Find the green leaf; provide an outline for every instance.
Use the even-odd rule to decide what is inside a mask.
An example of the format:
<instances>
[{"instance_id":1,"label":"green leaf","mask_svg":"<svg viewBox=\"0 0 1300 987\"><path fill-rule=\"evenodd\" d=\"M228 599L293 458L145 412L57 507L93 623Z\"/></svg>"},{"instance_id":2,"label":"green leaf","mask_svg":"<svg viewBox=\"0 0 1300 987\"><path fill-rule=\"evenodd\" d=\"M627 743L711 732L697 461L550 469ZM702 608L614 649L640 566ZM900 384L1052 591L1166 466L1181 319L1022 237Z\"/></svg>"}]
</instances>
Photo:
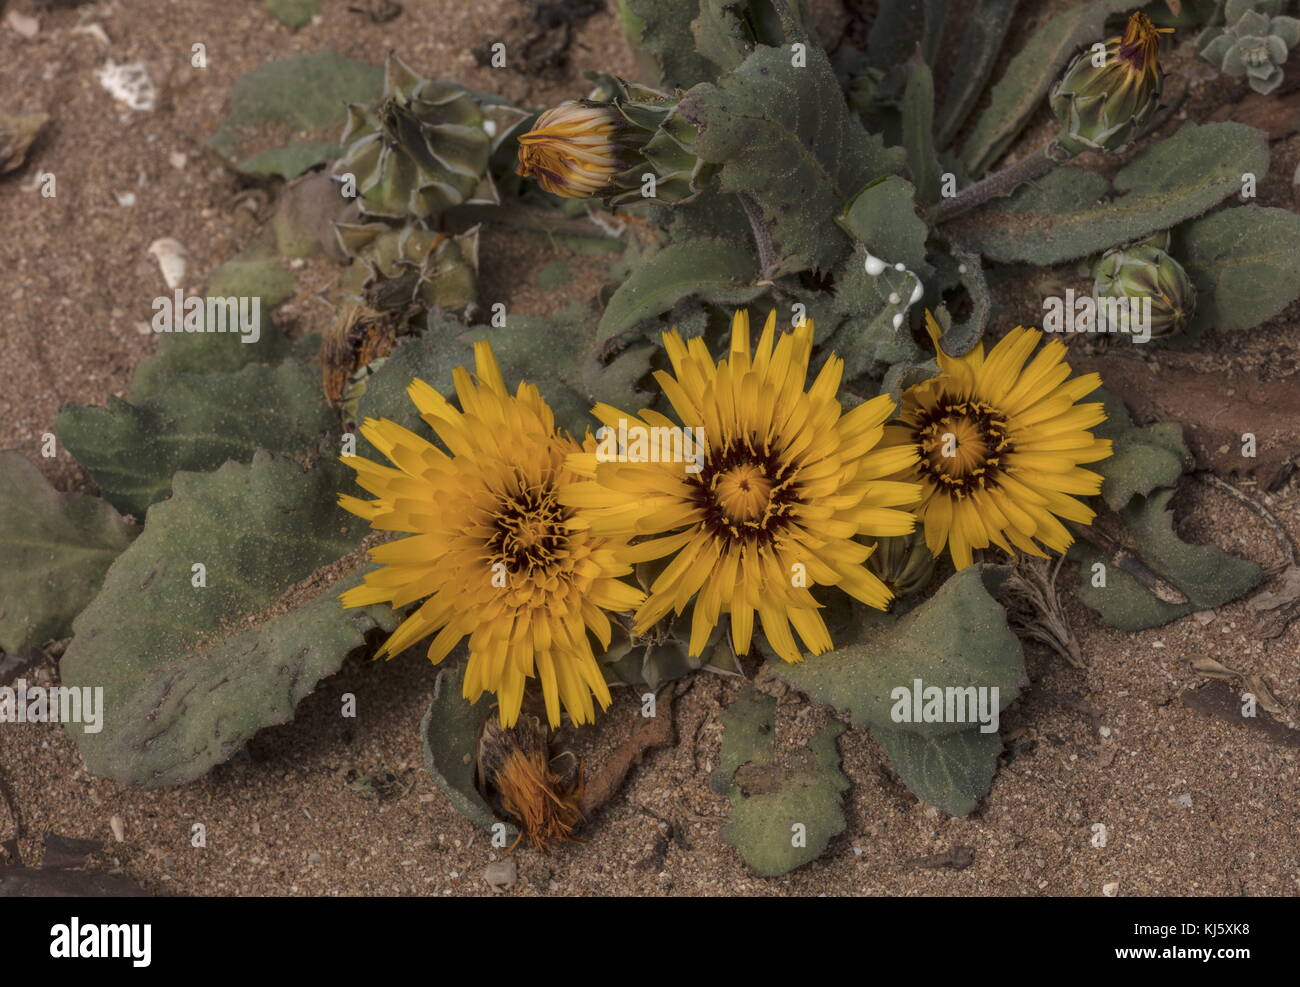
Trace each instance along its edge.
<instances>
[{"instance_id":1,"label":"green leaf","mask_svg":"<svg viewBox=\"0 0 1300 987\"><path fill-rule=\"evenodd\" d=\"M1251 328L1273 318L1300 295L1300 216L1286 209L1249 205L1239 208L1225 209L1187 224L1177 232L1177 254L1197 288L1197 309L1192 329L1213 327L1225 331Z\"/></svg>"},{"instance_id":2,"label":"green leaf","mask_svg":"<svg viewBox=\"0 0 1300 987\"><path fill-rule=\"evenodd\" d=\"M934 83L930 68L920 59L914 57L907 63L907 82L901 103L902 123L902 140L907 156L907 168L920 200L928 204L938 199L942 169L939 162L934 139Z\"/></svg>"},{"instance_id":3,"label":"green leaf","mask_svg":"<svg viewBox=\"0 0 1300 987\"><path fill-rule=\"evenodd\" d=\"M248 366L235 373L179 376L172 378L170 386L136 405L111 396L107 407L67 406L56 415L55 426L60 439L92 476L105 499L124 512L143 517L148 506L168 496L176 470L203 471L214 469L229 459L247 462L258 448L305 458L334 426L333 415L322 397L318 375L300 363L288 361L275 368Z\"/></svg>"},{"instance_id":4,"label":"green leaf","mask_svg":"<svg viewBox=\"0 0 1300 987\"><path fill-rule=\"evenodd\" d=\"M1192 612L1218 607L1243 595L1260 583L1262 571L1256 563L1230 556L1214 545L1188 545L1173 530L1173 514L1167 509L1174 490L1161 488L1144 499L1137 499L1119 513L1141 559L1150 569L1183 592L1189 602L1182 604L1165 603L1089 544L1078 542L1070 553L1081 561L1079 598L1111 625L1130 632L1160 626ZM1099 561L1105 565L1105 587L1093 586L1093 565Z\"/></svg>"},{"instance_id":5,"label":"green leaf","mask_svg":"<svg viewBox=\"0 0 1300 987\"><path fill-rule=\"evenodd\" d=\"M602 342L622 334L642 322L668 311L686 297L720 304L741 305L758 296L764 289L751 286L758 276L756 257L748 244L710 238L675 242L643 258L613 294L600 320L596 338Z\"/></svg>"},{"instance_id":6,"label":"green leaf","mask_svg":"<svg viewBox=\"0 0 1300 987\"><path fill-rule=\"evenodd\" d=\"M266 0L266 4L270 12L279 20L290 28L297 29L308 25L320 11L320 0Z\"/></svg>"},{"instance_id":7,"label":"green leaf","mask_svg":"<svg viewBox=\"0 0 1300 987\"><path fill-rule=\"evenodd\" d=\"M963 816L973 811L990 789L1003 746L998 732L983 733L978 728L942 735L924 735L902 730L878 729L872 733L887 755L895 771L910 791L923 801L955 816Z\"/></svg>"},{"instance_id":8,"label":"green leaf","mask_svg":"<svg viewBox=\"0 0 1300 987\"><path fill-rule=\"evenodd\" d=\"M913 341L908 325L907 308L917 284L917 277L911 271L899 272L891 265L875 276L865 271L866 252L858 247L835 273L836 292L830 299L810 298L808 304L808 315L815 320L818 336L845 361L844 380L849 383L863 376L879 378L890 365L901 362L923 360L926 356Z\"/></svg>"},{"instance_id":9,"label":"green leaf","mask_svg":"<svg viewBox=\"0 0 1300 987\"><path fill-rule=\"evenodd\" d=\"M774 275L833 268L850 250L849 240L831 223L851 197L876 177L901 171L905 152L900 148L886 148L878 136L868 135L846 104L830 64L820 47L808 47L806 67L794 67L790 47L759 47L720 85L702 84L692 89L679 104L683 116L700 129L693 149L704 161L719 165L720 189L749 195L768 226L779 262Z\"/></svg>"},{"instance_id":10,"label":"green leaf","mask_svg":"<svg viewBox=\"0 0 1300 987\"><path fill-rule=\"evenodd\" d=\"M700 9L700 0L618 0L619 11L629 42L652 60L659 67L660 81L669 88L688 88L700 82L710 81L716 77L716 69L712 62L696 52L691 26Z\"/></svg>"},{"instance_id":11,"label":"green leaf","mask_svg":"<svg viewBox=\"0 0 1300 987\"><path fill-rule=\"evenodd\" d=\"M435 683L433 699L419 726L425 766L457 811L473 824L490 831L499 821L475 784L475 777L479 738L484 723L491 710L491 703L471 703L462 696L464 664L440 669ZM501 822L510 841L517 835L516 827Z\"/></svg>"},{"instance_id":12,"label":"green leaf","mask_svg":"<svg viewBox=\"0 0 1300 987\"><path fill-rule=\"evenodd\" d=\"M138 531L103 501L85 495L59 493L45 479L37 468L17 451L0 451L0 552L5 562L0 568L0 651L15 655L48 641L68 637L74 616L93 599L112 561L129 545Z\"/></svg>"},{"instance_id":13,"label":"green leaf","mask_svg":"<svg viewBox=\"0 0 1300 987\"><path fill-rule=\"evenodd\" d=\"M144 787L190 782L231 755L261 728L289 720L297 703L324 677L336 671L349 651L362 645L366 631L396 623L385 606L344 611L336 595L359 577L322 589L306 578L354 549L361 522L349 519L334 503L344 470L332 463L304 473L298 465L259 452L250 465L229 462L212 473L177 473L172 499L154 506L141 536L115 561L98 595L73 623L74 638L60 664L65 686L103 688L104 729L96 734L68 726L91 773ZM195 586L195 563L204 565L206 586Z\"/></svg>"},{"instance_id":14,"label":"green leaf","mask_svg":"<svg viewBox=\"0 0 1300 987\"><path fill-rule=\"evenodd\" d=\"M691 31L694 41L694 50L716 66L714 73L706 77L710 79L735 70L743 61L752 43L744 18L747 4L742 0L699 0L699 16L691 23Z\"/></svg>"},{"instance_id":15,"label":"green leaf","mask_svg":"<svg viewBox=\"0 0 1300 987\"><path fill-rule=\"evenodd\" d=\"M721 794L727 794L736 770L743 764L770 755L775 730L776 700L772 697L757 691L749 682L721 713L722 733L718 766L711 778L711 785Z\"/></svg>"},{"instance_id":16,"label":"green leaf","mask_svg":"<svg viewBox=\"0 0 1300 987\"><path fill-rule=\"evenodd\" d=\"M778 877L817 858L846 825L842 804L843 794L850 786L840 767L837 739L845 727L835 721L817 733L808 745L788 755L784 763L775 757L773 728L774 700L756 695L750 685L723 714L723 747L720 771L730 775L731 820L723 830L723 839L740 851L750 868L763 877ZM801 831L804 845L794 837Z\"/></svg>"},{"instance_id":17,"label":"green leaf","mask_svg":"<svg viewBox=\"0 0 1300 987\"><path fill-rule=\"evenodd\" d=\"M1102 400L1107 414L1107 420L1092 430L1096 438L1110 438L1113 444L1112 456L1088 467L1104 477L1101 497L1112 510L1121 510L1136 496L1145 497L1157 488L1175 486L1183 472L1193 464L1192 456L1184 441L1181 424L1173 423L1158 423L1148 427L1134 426L1122 398L1100 388L1090 396L1090 400Z\"/></svg>"},{"instance_id":18,"label":"green leaf","mask_svg":"<svg viewBox=\"0 0 1300 987\"><path fill-rule=\"evenodd\" d=\"M910 182L897 176L890 175L869 184L851 199L837 219L838 224L873 254L891 265L900 262L924 279L932 270L926 260L926 241L930 228L917 214L915 204L916 190Z\"/></svg>"},{"instance_id":19,"label":"green leaf","mask_svg":"<svg viewBox=\"0 0 1300 987\"><path fill-rule=\"evenodd\" d=\"M946 0L891 0L880 6L872 22L868 38L868 54L873 65L882 71L888 71L904 64L920 46L922 57L927 63L933 65L942 35Z\"/></svg>"},{"instance_id":20,"label":"green leaf","mask_svg":"<svg viewBox=\"0 0 1300 987\"><path fill-rule=\"evenodd\" d=\"M767 662L771 673L819 703L849 712L854 727L906 731L927 735L947 735L967 730L973 717L951 722L911 722L911 707L903 708L892 693L899 688L913 689L914 679L938 688L997 687L999 709L1005 709L1028 684L1019 640L1007 625L1005 611L990 593L1005 576L1005 568L976 564L952 575L934 595L900 618L873 612L864 616L858 635L848 644L795 665L776 660Z\"/></svg>"},{"instance_id":21,"label":"green leaf","mask_svg":"<svg viewBox=\"0 0 1300 987\"><path fill-rule=\"evenodd\" d=\"M971 308L970 316L965 321L954 323L945 303L938 306L936 317L945 330L940 344L946 354L959 357L970 351L981 339L988 324L992 308L992 300L981 258L976 254L965 252L954 244L951 248L952 261L956 263L954 270L958 283L965 288L970 300Z\"/></svg>"},{"instance_id":22,"label":"green leaf","mask_svg":"<svg viewBox=\"0 0 1300 987\"><path fill-rule=\"evenodd\" d=\"M279 363L291 354L293 346L286 335L274 324L267 311L294 293L293 277L267 251L255 248L241 253L219 267L209 276L205 297L260 298L255 343L244 343L241 333L164 333L154 356L137 366L128 400L139 404L170 387L180 375L235 372L251 363Z\"/></svg>"},{"instance_id":23,"label":"green leaf","mask_svg":"<svg viewBox=\"0 0 1300 987\"><path fill-rule=\"evenodd\" d=\"M1014 57L993 89L988 106L980 116L962 146L961 157L972 177L979 177L1000 157L1024 126L1072 56L1083 46L1103 39L1105 17L1129 8L1130 0L1098 0L1094 2L1076 4L1058 14L1037 30Z\"/></svg>"},{"instance_id":24,"label":"green leaf","mask_svg":"<svg viewBox=\"0 0 1300 987\"><path fill-rule=\"evenodd\" d=\"M229 114L208 143L244 173L278 174L287 179L343 153L338 144L347 116L347 103L374 103L383 92L383 68L328 52L292 56L259 66L239 78L235 85Z\"/></svg>"},{"instance_id":25,"label":"green leaf","mask_svg":"<svg viewBox=\"0 0 1300 987\"><path fill-rule=\"evenodd\" d=\"M293 297L295 287L292 274L273 257L260 250L253 249L242 253L221 265L209 276L204 297L259 297L263 308L270 309Z\"/></svg>"},{"instance_id":26,"label":"green leaf","mask_svg":"<svg viewBox=\"0 0 1300 987\"><path fill-rule=\"evenodd\" d=\"M420 378L445 395L453 395L452 372L456 366L473 367L473 342L484 339L490 342L511 392L520 379L536 384L554 412L557 425L579 438L595 423L588 412L594 402L587 380L593 375L588 363L597 357L590 310L578 303L548 318L508 314L505 327L473 326L467 329L449 317L431 317L427 332L402 342L371 377L357 408L361 418L387 418L433 440L432 432L422 423L406 392L412 378ZM631 394L618 395L612 388L602 390L603 399L624 407L645 405Z\"/></svg>"},{"instance_id":27,"label":"green leaf","mask_svg":"<svg viewBox=\"0 0 1300 987\"><path fill-rule=\"evenodd\" d=\"M1001 51L1018 0L980 0L977 8L971 15L962 34L960 45L950 78L961 83L949 85L944 103L938 115L937 139L940 146L946 147L954 138L976 103Z\"/></svg>"},{"instance_id":28,"label":"green leaf","mask_svg":"<svg viewBox=\"0 0 1300 987\"><path fill-rule=\"evenodd\" d=\"M1267 139L1261 131L1237 123L1223 122L1201 125L1187 124L1175 135L1149 147L1118 172L1113 183L1117 196L1106 202L1091 201L1104 187L1104 181L1076 168L1058 168L1032 186L958 220L947 228L954 238L988 258L1001 262L1025 261L1044 266L1082 257L1172 226L1203 213L1239 191L1242 174L1265 174L1268 166Z\"/></svg>"}]
</instances>

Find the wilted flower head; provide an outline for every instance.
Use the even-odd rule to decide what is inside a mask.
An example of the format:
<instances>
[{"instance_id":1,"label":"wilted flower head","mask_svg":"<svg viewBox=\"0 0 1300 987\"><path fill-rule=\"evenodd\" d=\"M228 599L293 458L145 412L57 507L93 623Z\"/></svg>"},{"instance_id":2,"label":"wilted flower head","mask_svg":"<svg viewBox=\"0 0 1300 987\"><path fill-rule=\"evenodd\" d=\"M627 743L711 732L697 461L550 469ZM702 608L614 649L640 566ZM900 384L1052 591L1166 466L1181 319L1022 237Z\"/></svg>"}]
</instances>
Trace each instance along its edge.
<instances>
[{"instance_id":1,"label":"wilted flower head","mask_svg":"<svg viewBox=\"0 0 1300 987\"><path fill-rule=\"evenodd\" d=\"M1155 27L1142 12L1134 12L1129 18L1123 36L1109 39L1103 52L1088 48L1077 55L1052 90L1050 100L1053 111L1062 128L1058 141L1069 152L1122 150L1136 137L1158 104L1162 87L1162 73L1158 63L1159 35L1172 29Z\"/></svg>"},{"instance_id":2,"label":"wilted flower head","mask_svg":"<svg viewBox=\"0 0 1300 987\"><path fill-rule=\"evenodd\" d=\"M620 141L631 129L618 109L611 103L582 100L565 102L541 114L532 130L519 137L519 163L515 172L521 176L534 178L547 191L566 198L587 198L605 195L615 191L614 177L627 167L627 150Z\"/></svg>"},{"instance_id":3,"label":"wilted flower head","mask_svg":"<svg viewBox=\"0 0 1300 987\"><path fill-rule=\"evenodd\" d=\"M503 727L492 717L485 722L478 746L477 769L480 785L488 796L499 801L501 810L519 823L521 839L526 837L535 849L544 850L549 844L574 840L573 832L583 819L580 803L584 787L582 766L578 762L567 775L553 769L547 730L535 716L523 715L513 727Z\"/></svg>"}]
</instances>

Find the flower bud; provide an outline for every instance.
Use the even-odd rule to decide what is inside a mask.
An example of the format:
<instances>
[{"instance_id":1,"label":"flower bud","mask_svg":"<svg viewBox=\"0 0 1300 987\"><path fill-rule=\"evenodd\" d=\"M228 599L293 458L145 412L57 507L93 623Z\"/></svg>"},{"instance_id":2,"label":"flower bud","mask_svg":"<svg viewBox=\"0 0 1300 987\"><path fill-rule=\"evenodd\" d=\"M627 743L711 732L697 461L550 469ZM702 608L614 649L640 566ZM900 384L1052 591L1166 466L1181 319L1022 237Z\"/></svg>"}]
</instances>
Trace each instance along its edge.
<instances>
[{"instance_id":1,"label":"flower bud","mask_svg":"<svg viewBox=\"0 0 1300 987\"><path fill-rule=\"evenodd\" d=\"M1150 334L1152 338L1173 336L1184 329L1194 314L1196 302L1196 288L1182 265L1163 249L1147 241L1135 246L1114 248L1104 253L1094 266L1094 297L1100 301L1105 298L1128 299L1131 319L1141 313L1135 306L1144 298L1150 298ZM1099 328L1105 328L1104 305L1098 305Z\"/></svg>"},{"instance_id":2,"label":"flower bud","mask_svg":"<svg viewBox=\"0 0 1300 987\"><path fill-rule=\"evenodd\" d=\"M1077 55L1051 91L1050 105L1062 129L1057 142L1072 155L1086 150L1120 152L1137 137L1159 102L1163 80L1158 61L1159 34L1172 29L1157 29L1143 13L1135 12L1130 17L1123 36L1107 40L1104 53L1088 48Z\"/></svg>"},{"instance_id":3,"label":"flower bud","mask_svg":"<svg viewBox=\"0 0 1300 987\"><path fill-rule=\"evenodd\" d=\"M875 550L867 560L867 567L884 582L898 598L923 590L929 583L934 571L935 561L925 542L923 535L918 532L905 535L880 538L876 540Z\"/></svg>"},{"instance_id":4,"label":"flower bud","mask_svg":"<svg viewBox=\"0 0 1300 987\"><path fill-rule=\"evenodd\" d=\"M640 201L674 204L694 201L716 169L700 161L691 148L697 132L678 112L674 96L609 76L599 76L599 87L587 99L566 102L540 115L533 130L519 137L518 175L535 178L546 191L568 198L605 197L611 206Z\"/></svg>"},{"instance_id":5,"label":"flower bud","mask_svg":"<svg viewBox=\"0 0 1300 987\"><path fill-rule=\"evenodd\" d=\"M582 100L568 101L541 114L532 130L519 137L519 163L515 173L525 177L534 177L547 192L567 198L590 198L609 194L616 190L615 177L629 166L635 145L645 141L628 141L632 128L613 104Z\"/></svg>"}]
</instances>

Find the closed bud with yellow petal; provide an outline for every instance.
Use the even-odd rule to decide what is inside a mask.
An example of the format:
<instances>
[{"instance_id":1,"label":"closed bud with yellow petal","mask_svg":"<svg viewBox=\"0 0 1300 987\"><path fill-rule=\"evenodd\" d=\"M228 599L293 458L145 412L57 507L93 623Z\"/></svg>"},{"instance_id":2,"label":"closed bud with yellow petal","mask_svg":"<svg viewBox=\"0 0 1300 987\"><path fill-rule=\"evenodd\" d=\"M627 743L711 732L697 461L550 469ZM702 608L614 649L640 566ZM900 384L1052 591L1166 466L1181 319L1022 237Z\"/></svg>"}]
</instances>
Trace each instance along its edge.
<instances>
[{"instance_id":1,"label":"closed bud with yellow petal","mask_svg":"<svg viewBox=\"0 0 1300 987\"><path fill-rule=\"evenodd\" d=\"M1142 12L1134 12L1129 19L1122 37L1111 38L1104 43L1104 51L1096 45L1077 54L1050 94L1051 107L1062 129L1057 141L1070 154L1088 151L1118 152L1127 147L1140 133L1159 103L1164 78L1158 63L1159 35L1172 29L1157 29Z\"/></svg>"},{"instance_id":2,"label":"closed bud with yellow petal","mask_svg":"<svg viewBox=\"0 0 1300 987\"><path fill-rule=\"evenodd\" d=\"M567 198L605 198L615 205L644 200L672 204L694 200L712 171L690 151L696 129L679 116L675 99L664 92L605 76L590 98L565 102L540 114L532 129L519 137L517 175L534 178L545 191Z\"/></svg>"}]
</instances>

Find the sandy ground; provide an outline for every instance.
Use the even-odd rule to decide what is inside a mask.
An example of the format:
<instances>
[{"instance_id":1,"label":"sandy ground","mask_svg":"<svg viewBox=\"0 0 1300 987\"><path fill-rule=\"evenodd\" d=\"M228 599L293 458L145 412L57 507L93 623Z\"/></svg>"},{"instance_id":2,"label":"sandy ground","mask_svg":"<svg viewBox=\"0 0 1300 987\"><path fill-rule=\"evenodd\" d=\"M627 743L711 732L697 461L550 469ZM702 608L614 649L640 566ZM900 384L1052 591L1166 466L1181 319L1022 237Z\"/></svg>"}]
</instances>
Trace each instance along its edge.
<instances>
[{"instance_id":1,"label":"sandy ground","mask_svg":"<svg viewBox=\"0 0 1300 987\"><path fill-rule=\"evenodd\" d=\"M952 819L918 802L894 777L871 737L851 730L841 738L849 827L820 860L780 880L757 879L719 836L728 806L706 783L718 757L721 710L738 689L736 682L702 674L677 705L676 745L651 753L577 843L545 854L519 849L517 894L1057 894L1254 895L1300 895L1297 749L1183 707L1179 696L1199 681L1187 663L1201 655L1268 680L1282 703L1300 710L1300 624L1265 642L1243 602L1135 636L1110 630L1073 601L1068 608L1088 662L1077 670L1032 644L1025 649L1033 688L1002 722L1008 750L990 796L970 818ZM107 0L74 10L34 11L32 0L10 0L9 8L40 18L40 32L29 40L0 23L0 89L9 111L52 113L56 122L33 153L37 167L57 174L58 197L46 200L27 188L36 167L0 182L0 297L9 301L0 318L0 412L9 445L24 450L62 489L91 489L70 456L40 460L37 447L59 407L125 394L132 371L155 343L133 329L164 284L146 248L156 237L173 236L188 246L193 280L242 248L256 230L256 217L231 205L240 182L203 149L237 76L269 58L326 48L377 61L391 46L424 71L536 105L582 93L582 69L635 72L614 16L598 14L580 30L569 78L547 82L476 67L470 49L501 32L516 7L511 2L410 2L396 23L372 26L333 0L318 23L291 34L254 2ZM147 793L89 777L62 726L30 725L0 729L0 759L20 820L0 806L0 844L22 830L22 858L35 864L47 833L105 841L94 865L121 870L150 890L173 894L456 895L488 893L482 873L500 854L453 810L422 767L417 728L430 696L435 670L418 657L382 664L354 660L304 702L294 723L260 733L246 753L189 786ZM1191 478L1177 500L1184 534L1269 565L1283 557L1275 535L1243 505ZM1294 378L1296 307L1246 339L1206 340L1187 358L1228 372ZM518 311L539 311L598 289L585 275L552 292L514 276L523 262L541 267L536 241L485 241L484 283ZM165 83L158 112L123 116L95 82L92 70L108 60L145 60ZM778 744L792 750L825 722L826 713L789 692L779 702ZM329 313L305 288L282 314L297 333L320 328ZM1300 501L1293 486L1272 496L1252 491L1300 541ZM636 722L638 708L624 695L603 721L609 747ZM1273 189L1284 188L1298 156L1295 138L1274 145ZM915 858L969 846L974 862L960 870L921 867ZM195 76L182 71L194 41L207 43L211 67ZM1011 290L1001 301L1006 319L1033 320L1031 304ZM836 3L816 8L829 37L839 29ZM358 697L358 719L339 719L339 696ZM190 846L193 824L206 827L206 848ZM101 24L110 44L72 28ZM392 775L378 793L354 780ZM1096 822L1108 828L1105 848L1090 843ZM135 192L135 206L121 206L114 192Z\"/></svg>"}]
</instances>

